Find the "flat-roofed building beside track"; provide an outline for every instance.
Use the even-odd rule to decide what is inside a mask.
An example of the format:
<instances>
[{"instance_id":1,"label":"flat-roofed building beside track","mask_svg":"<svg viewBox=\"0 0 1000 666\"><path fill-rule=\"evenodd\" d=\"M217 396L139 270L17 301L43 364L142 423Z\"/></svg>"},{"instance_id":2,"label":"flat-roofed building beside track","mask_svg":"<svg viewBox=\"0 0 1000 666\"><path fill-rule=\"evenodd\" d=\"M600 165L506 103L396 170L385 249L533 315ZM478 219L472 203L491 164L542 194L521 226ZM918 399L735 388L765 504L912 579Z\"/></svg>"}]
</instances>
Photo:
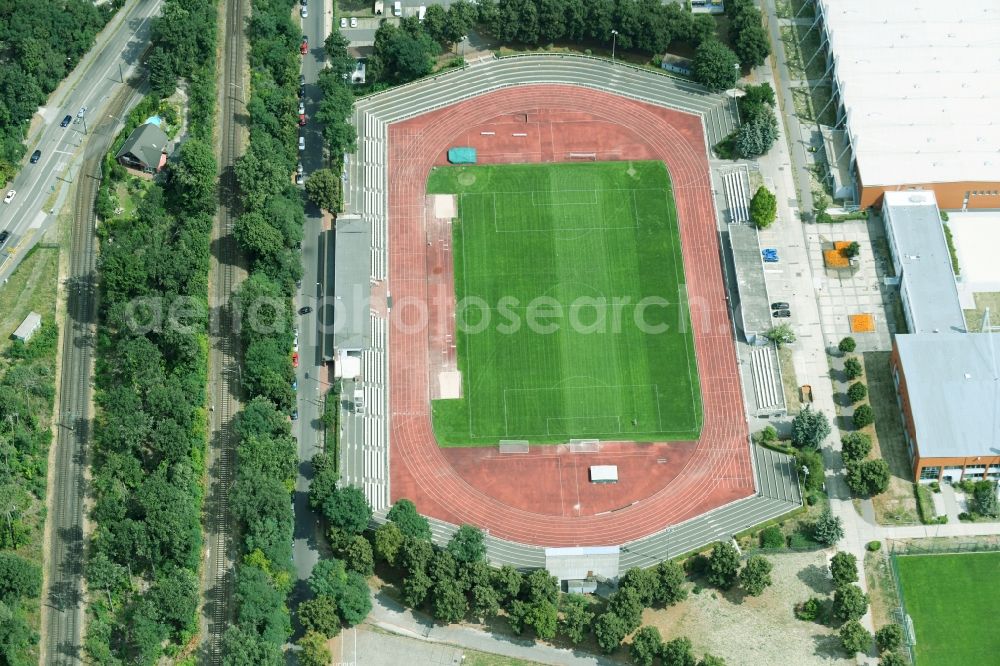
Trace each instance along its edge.
<instances>
[{"instance_id":1,"label":"flat-roofed building beside track","mask_svg":"<svg viewBox=\"0 0 1000 666\"><path fill-rule=\"evenodd\" d=\"M891 361L892 374L903 418L905 435L912 461L914 480L926 482L948 479L952 481L992 479L1000 479L1000 340L999 333L943 333L937 334L897 335L894 340Z\"/></svg>"},{"instance_id":2,"label":"flat-roofed building beside track","mask_svg":"<svg viewBox=\"0 0 1000 666\"><path fill-rule=\"evenodd\" d=\"M909 189L933 189L942 209L1000 208L1000 124L997 120L1000 92L1000 3L995 0L968 0L957 6L931 0L903 2L872 2L868 0L817 0L817 25L823 37L837 112L837 127L845 130L846 136L847 168L854 181L857 201L862 208L881 204L884 192Z\"/></svg>"}]
</instances>

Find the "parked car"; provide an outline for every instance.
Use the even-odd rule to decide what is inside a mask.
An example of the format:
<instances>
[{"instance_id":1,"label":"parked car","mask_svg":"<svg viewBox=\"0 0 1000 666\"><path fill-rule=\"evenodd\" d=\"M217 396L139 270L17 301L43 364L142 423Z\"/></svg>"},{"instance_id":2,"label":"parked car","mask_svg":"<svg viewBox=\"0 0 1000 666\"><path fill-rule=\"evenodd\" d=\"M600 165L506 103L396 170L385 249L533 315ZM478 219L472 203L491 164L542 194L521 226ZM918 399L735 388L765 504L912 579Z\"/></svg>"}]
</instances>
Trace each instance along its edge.
<instances>
[{"instance_id":1,"label":"parked car","mask_svg":"<svg viewBox=\"0 0 1000 666\"><path fill-rule=\"evenodd\" d=\"M303 113L299 113L298 125L301 127L306 125L307 123L307 118L305 114Z\"/></svg>"},{"instance_id":2,"label":"parked car","mask_svg":"<svg viewBox=\"0 0 1000 666\"><path fill-rule=\"evenodd\" d=\"M297 368L299 364L299 355L297 352L293 352L292 355L292 359L293 367Z\"/></svg>"},{"instance_id":3,"label":"parked car","mask_svg":"<svg viewBox=\"0 0 1000 666\"><path fill-rule=\"evenodd\" d=\"M770 263L778 262L778 254L777 249L773 248L766 248L762 250L762 256L764 261Z\"/></svg>"},{"instance_id":4,"label":"parked car","mask_svg":"<svg viewBox=\"0 0 1000 666\"><path fill-rule=\"evenodd\" d=\"M308 18L308 9L306 5L303 5L300 10L301 17L304 18Z\"/></svg>"},{"instance_id":5,"label":"parked car","mask_svg":"<svg viewBox=\"0 0 1000 666\"><path fill-rule=\"evenodd\" d=\"M298 147L299 151L304 151L305 149L305 141L303 136L299 136L299 142Z\"/></svg>"},{"instance_id":6,"label":"parked car","mask_svg":"<svg viewBox=\"0 0 1000 666\"><path fill-rule=\"evenodd\" d=\"M312 307L310 306L302 306L298 311L299 315L304 315L308 314L312 312Z\"/></svg>"},{"instance_id":7,"label":"parked car","mask_svg":"<svg viewBox=\"0 0 1000 666\"><path fill-rule=\"evenodd\" d=\"M305 113L305 106L304 101L299 101L298 108L298 112L300 115Z\"/></svg>"},{"instance_id":8,"label":"parked car","mask_svg":"<svg viewBox=\"0 0 1000 666\"><path fill-rule=\"evenodd\" d=\"M295 184L299 186L303 186L304 184L304 178L303 174L299 173L298 172L295 176Z\"/></svg>"},{"instance_id":9,"label":"parked car","mask_svg":"<svg viewBox=\"0 0 1000 666\"><path fill-rule=\"evenodd\" d=\"M87 107L83 106L85 107L81 107L78 111L77 116L79 118L84 116L87 110Z\"/></svg>"},{"instance_id":10,"label":"parked car","mask_svg":"<svg viewBox=\"0 0 1000 666\"><path fill-rule=\"evenodd\" d=\"M357 28L358 26L358 21L356 17L351 17L350 20L350 27L353 28Z\"/></svg>"},{"instance_id":11,"label":"parked car","mask_svg":"<svg viewBox=\"0 0 1000 666\"><path fill-rule=\"evenodd\" d=\"M2 231L0 231L0 246L1 246L6 242L10 235L10 232L6 230Z\"/></svg>"},{"instance_id":12,"label":"parked car","mask_svg":"<svg viewBox=\"0 0 1000 666\"><path fill-rule=\"evenodd\" d=\"M345 30L348 26L348 21L346 17L342 17L340 20L340 28Z\"/></svg>"},{"instance_id":13,"label":"parked car","mask_svg":"<svg viewBox=\"0 0 1000 666\"><path fill-rule=\"evenodd\" d=\"M291 420L294 421L298 420L299 414L297 409L293 409L291 413Z\"/></svg>"},{"instance_id":14,"label":"parked car","mask_svg":"<svg viewBox=\"0 0 1000 666\"><path fill-rule=\"evenodd\" d=\"M305 78L304 74L300 74L300 86L304 86L305 84Z\"/></svg>"},{"instance_id":15,"label":"parked car","mask_svg":"<svg viewBox=\"0 0 1000 666\"><path fill-rule=\"evenodd\" d=\"M32 154L30 158L30 163L35 164L33 163L37 163L40 159L41 155L41 151L36 149Z\"/></svg>"},{"instance_id":16,"label":"parked car","mask_svg":"<svg viewBox=\"0 0 1000 666\"><path fill-rule=\"evenodd\" d=\"M72 121L72 116L67 114L63 119L60 124L60 127L66 128Z\"/></svg>"},{"instance_id":17,"label":"parked car","mask_svg":"<svg viewBox=\"0 0 1000 666\"><path fill-rule=\"evenodd\" d=\"M301 174L302 174L304 170L301 162L300 161L297 165L296 169L296 173Z\"/></svg>"},{"instance_id":18,"label":"parked car","mask_svg":"<svg viewBox=\"0 0 1000 666\"><path fill-rule=\"evenodd\" d=\"M16 191L12 189L7 192L3 200L5 204L9 204L13 200L16 195Z\"/></svg>"},{"instance_id":19,"label":"parked car","mask_svg":"<svg viewBox=\"0 0 1000 666\"><path fill-rule=\"evenodd\" d=\"M300 54L305 55L308 51L308 36L303 36L300 46Z\"/></svg>"},{"instance_id":20,"label":"parked car","mask_svg":"<svg viewBox=\"0 0 1000 666\"><path fill-rule=\"evenodd\" d=\"M297 381L295 381L293 380L291 387L293 391L297 391L298 386Z\"/></svg>"},{"instance_id":21,"label":"parked car","mask_svg":"<svg viewBox=\"0 0 1000 666\"><path fill-rule=\"evenodd\" d=\"M293 349L294 351L298 351L299 347L299 337L298 330L296 330L294 334L293 343Z\"/></svg>"},{"instance_id":22,"label":"parked car","mask_svg":"<svg viewBox=\"0 0 1000 666\"><path fill-rule=\"evenodd\" d=\"M771 304L771 309L776 310L789 309L790 305L786 302L775 302Z\"/></svg>"},{"instance_id":23,"label":"parked car","mask_svg":"<svg viewBox=\"0 0 1000 666\"><path fill-rule=\"evenodd\" d=\"M776 310L772 313L775 318L789 318L791 315L790 310L786 309Z\"/></svg>"}]
</instances>

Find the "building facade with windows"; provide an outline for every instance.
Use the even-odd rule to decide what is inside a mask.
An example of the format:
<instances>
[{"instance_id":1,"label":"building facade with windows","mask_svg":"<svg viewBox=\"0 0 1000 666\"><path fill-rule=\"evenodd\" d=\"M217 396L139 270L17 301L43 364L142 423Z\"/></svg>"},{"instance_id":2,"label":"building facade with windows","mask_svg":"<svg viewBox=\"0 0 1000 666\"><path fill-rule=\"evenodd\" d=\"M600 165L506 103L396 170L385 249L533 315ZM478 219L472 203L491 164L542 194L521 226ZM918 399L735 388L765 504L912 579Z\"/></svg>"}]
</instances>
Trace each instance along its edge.
<instances>
[{"instance_id":1,"label":"building facade with windows","mask_svg":"<svg viewBox=\"0 0 1000 666\"><path fill-rule=\"evenodd\" d=\"M904 434L913 466L913 480L919 482L1000 479L1000 333L926 333L897 335L892 343L891 368L898 403L903 416Z\"/></svg>"}]
</instances>

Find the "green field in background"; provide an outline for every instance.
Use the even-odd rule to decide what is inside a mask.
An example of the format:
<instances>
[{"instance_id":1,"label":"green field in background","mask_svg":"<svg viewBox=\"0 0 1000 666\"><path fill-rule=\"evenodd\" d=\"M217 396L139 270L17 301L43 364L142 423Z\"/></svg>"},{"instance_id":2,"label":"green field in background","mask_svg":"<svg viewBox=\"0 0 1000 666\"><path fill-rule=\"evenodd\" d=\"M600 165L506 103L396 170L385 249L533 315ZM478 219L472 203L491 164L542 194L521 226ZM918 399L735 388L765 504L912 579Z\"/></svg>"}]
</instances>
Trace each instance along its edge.
<instances>
[{"instance_id":1,"label":"green field in background","mask_svg":"<svg viewBox=\"0 0 1000 666\"><path fill-rule=\"evenodd\" d=\"M427 192L457 194L458 216L452 231L457 307L456 343L463 398L433 401L433 425L441 446L490 446L502 439L523 439L535 443L564 442L572 438L621 439L642 441L687 440L699 437L702 421L701 397L687 304L677 219L668 173L660 161L562 164L444 167L432 171ZM527 325L532 314L537 325Z\"/></svg>"},{"instance_id":2,"label":"green field in background","mask_svg":"<svg viewBox=\"0 0 1000 666\"><path fill-rule=\"evenodd\" d=\"M915 650L917 666L964 666L995 663L1000 652L1000 634L997 630L997 619L1000 614L1000 599L996 583L1000 578L1000 552L942 555L898 556L895 562L900 581L906 611L911 617L916 640Z\"/></svg>"}]
</instances>

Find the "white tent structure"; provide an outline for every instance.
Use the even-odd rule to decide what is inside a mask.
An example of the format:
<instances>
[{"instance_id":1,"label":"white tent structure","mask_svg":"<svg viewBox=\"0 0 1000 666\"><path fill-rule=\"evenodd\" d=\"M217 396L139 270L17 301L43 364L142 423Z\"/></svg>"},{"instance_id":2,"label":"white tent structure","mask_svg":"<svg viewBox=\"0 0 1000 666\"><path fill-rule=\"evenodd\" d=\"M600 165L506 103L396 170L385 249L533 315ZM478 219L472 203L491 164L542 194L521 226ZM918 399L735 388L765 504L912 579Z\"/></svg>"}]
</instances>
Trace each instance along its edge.
<instances>
[{"instance_id":1,"label":"white tent structure","mask_svg":"<svg viewBox=\"0 0 1000 666\"><path fill-rule=\"evenodd\" d=\"M816 0L817 13L838 103L838 125L843 125L850 143L851 167L855 167L860 181L859 197L862 208L880 201L883 191L913 188L933 189L942 208L953 209L967 207L1000 208L1000 84L1000 3L995 0L968 0L956 6L936 0L912 0L908 2L872 2L868 0Z\"/></svg>"}]
</instances>

